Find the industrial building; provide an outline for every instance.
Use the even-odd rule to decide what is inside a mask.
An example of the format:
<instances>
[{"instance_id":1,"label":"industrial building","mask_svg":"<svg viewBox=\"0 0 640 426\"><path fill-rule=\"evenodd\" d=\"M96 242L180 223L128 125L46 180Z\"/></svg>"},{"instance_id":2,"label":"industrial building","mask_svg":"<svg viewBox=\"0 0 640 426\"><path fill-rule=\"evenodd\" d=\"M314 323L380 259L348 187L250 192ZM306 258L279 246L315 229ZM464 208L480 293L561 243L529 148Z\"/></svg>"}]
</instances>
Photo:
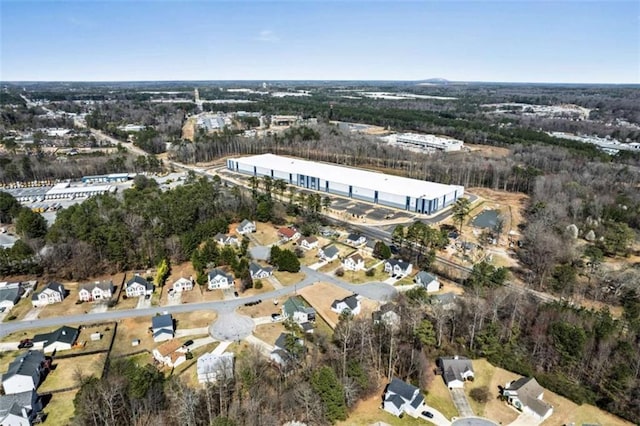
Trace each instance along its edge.
<instances>
[{"instance_id":1,"label":"industrial building","mask_svg":"<svg viewBox=\"0 0 640 426\"><path fill-rule=\"evenodd\" d=\"M69 182L57 183L52 187L45 186L41 187L15 188L11 189L3 189L3 191L9 193L16 198L17 201L22 203L31 202L41 202L45 200L52 200L71 199L95 196L109 192L114 193L117 188L111 185L92 185L72 186Z\"/></svg>"},{"instance_id":2,"label":"industrial building","mask_svg":"<svg viewBox=\"0 0 640 426\"><path fill-rule=\"evenodd\" d=\"M453 203L464 194L464 186L448 185L395 176L371 171L268 154L264 154L227 160L227 168L235 172L256 176L269 176L303 188L324 192L418 213L431 214Z\"/></svg>"},{"instance_id":3,"label":"industrial building","mask_svg":"<svg viewBox=\"0 0 640 426\"><path fill-rule=\"evenodd\" d=\"M459 151L463 148L463 142L459 140L447 137L428 134L403 133L395 135L395 142L398 144L403 144L424 149L432 149L446 152Z\"/></svg>"},{"instance_id":4,"label":"industrial building","mask_svg":"<svg viewBox=\"0 0 640 426\"><path fill-rule=\"evenodd\" d=\"M82 183L103 183L124 182L130 180L130 175L127 173L115 173L113 174L86 176L82 177Z\"/></svg>"}]
</instances>

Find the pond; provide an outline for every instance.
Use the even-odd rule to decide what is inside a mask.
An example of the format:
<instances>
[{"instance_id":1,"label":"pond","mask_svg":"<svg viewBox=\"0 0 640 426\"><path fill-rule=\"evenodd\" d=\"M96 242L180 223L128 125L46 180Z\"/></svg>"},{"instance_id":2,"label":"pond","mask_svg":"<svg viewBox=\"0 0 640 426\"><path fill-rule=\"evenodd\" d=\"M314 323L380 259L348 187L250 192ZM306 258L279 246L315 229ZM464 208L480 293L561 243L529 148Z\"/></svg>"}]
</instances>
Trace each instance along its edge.
<instances>
[{"instance_id":1,"label":"pond","mask_svg":"<svg viewBox=\"0 0 640 426\"><path fill-rule=\"evenodd\" d=\"M494 230L496 230L500 213L498 210L485 210L474 218L472 222L472 226L479 228L488 228Z\"/></svg>"}]
</instances>

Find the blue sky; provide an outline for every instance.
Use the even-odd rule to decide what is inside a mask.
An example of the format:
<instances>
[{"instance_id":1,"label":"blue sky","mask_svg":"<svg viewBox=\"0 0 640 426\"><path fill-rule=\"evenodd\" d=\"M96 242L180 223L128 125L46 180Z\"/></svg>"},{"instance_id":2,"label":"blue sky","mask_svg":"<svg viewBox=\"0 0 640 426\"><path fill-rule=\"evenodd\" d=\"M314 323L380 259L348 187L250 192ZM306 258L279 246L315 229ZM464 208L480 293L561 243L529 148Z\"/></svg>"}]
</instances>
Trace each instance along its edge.
<instances>
[{"instance_id":1,"label":"blue sky","mask_svg":"<svg viewBox=\"0 0 640 426\"><path fill-rule=\"evenodd\" d=\"M0 0L0 80L76 80L91 81L134 80L267 80L280 79L413 80L439 77L451 80L480 81L602 83L640 83L640 1L413 1L329 1L252 2L184 1L56 1Z\"/></svg>"}]
</instances>

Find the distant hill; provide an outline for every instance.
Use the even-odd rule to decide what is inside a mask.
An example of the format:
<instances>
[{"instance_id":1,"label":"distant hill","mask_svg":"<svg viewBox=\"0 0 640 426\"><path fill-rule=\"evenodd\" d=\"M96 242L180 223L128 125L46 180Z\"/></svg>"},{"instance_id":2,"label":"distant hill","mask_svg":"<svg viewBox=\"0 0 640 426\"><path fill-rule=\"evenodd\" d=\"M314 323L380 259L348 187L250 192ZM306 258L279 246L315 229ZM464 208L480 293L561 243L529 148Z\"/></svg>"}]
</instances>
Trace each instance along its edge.
<instances>
[{"instance_id":1,"label":"distant hill","mask_svg":"<svg viewBox=\"0 0 640 426\"><path fill-rule=\"evenodd\" d=\"M416 83L419 85L447 85L451 82L449 80L442 78L430 78L432 79L421 80Z\"/></svg>"}]
</instances>

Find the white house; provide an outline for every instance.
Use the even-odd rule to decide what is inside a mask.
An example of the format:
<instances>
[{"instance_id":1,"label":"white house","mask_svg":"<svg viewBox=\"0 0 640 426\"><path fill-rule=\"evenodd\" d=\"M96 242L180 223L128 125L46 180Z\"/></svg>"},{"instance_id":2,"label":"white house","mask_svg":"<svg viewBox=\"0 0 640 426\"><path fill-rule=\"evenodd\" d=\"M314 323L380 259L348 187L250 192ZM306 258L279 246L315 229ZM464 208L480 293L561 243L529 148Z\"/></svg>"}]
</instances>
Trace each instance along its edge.
<instances>
[{"instance_id":1,"label":"white house","mask_svg":"<svg viewBox=\"0 0 640 426\"><path fill-rule=\"evenodd\" d=\"M267 278L271 276L273 272L273 267L264 267L252 261L249 266L250 275L252 279L262 279Z\"/></svg>"},{"instance_id":2,"label":"white house","mask_svg":"<svg viewBox=\"0 0 640 426\"><path fill-rule=\"evenodd\" d=\"M128 298L135 297L140 297L152 294L154 289L153 284L149 282L138 274L136 274L126 283L125 288L126 294Z\"/></svg>"},{"instance_id":3,"label":"white house","mask_svg":"<svg viewBox=\"0 0 640 426\"><path fill-rule=\"evenodd\" d=\"M421 271L415 276L414 281L415 283L424 287L428 293L431 292L437 292L440 288L440 284L436 276L429 273L425 271Z\"/></svg>"},{"instance_id":4,"label":"white house","mask_svg":"<svg viewBox=\"0 0 640 426\"><path fill-rule=\"evenodd\" d=\"M472 362L471 360L465 357L456 356L452 357L444 357L438 358L437 363L446 385L450 389L463 387L465 380L473 381L474 377L474 372Z\"/></svg>"},{"instance_id":5,"label":"white house","mask_svg":"<svg viewBox=\"0 0 640 426\"><path fill-rule=\"evenodd\" d=\"M387 259L384 264L384 271L390 274L390 275L405 276L411 273L412 269L412 265L411 263L396 259Z\"/></svg>"},{"instance_id":6,"label":"white house","mask_svg":"<svg viewBox=\"0 0 640 426\"><path fill-rule=\"evenodd\" d=\"M76 342L80 333L79 329L67 326L63 326L49 333L35 335L33 339L34 347L42 350L46 353L50 353L72 349Z\"/></svg>"},{"instance_id":7,"label":"white house","mask_svg":"<svg viewBox=\"0 0 640 426\"><path fill-rule=\"evenodd\" d=\"M385 392L383 400L383 409L388 412L396 416L400 416L405 413L415 418L419 417L424 408L424 397L418 388L399 379L394 377L388 385Z\"/></svg>"},{"instance_id":8,"label":"white house","mask_svg":"<svg viewBox=\"0 0 640 426\"><path fill-rule=\"evenodd\" d=\"M278 230L278 234L283 242L294 241L300 238L301 234L295 228L291 227L282 227Z\"/></svg>"},{"instance_id":9,"label":"white house","mask_svg":"<svg viewBox=\"0 0 640 426\"><path fill-rule=\"evenodd\" d=\"M215 235L213 239L218 243L222 245L236 246L240 245L238 239L235 235L219 233Z\"/></svg>"},{"instance_id":10,"label":"white house","mask_svg":"<svg viewBox=\"0 0 640 426\"><path fill-rule=\"evenodd\" d=\"M2 282L0 285L0 308L4 308L5 311L10 311L20 299L22 295L24 290L21 288L20 283L12 283Z\"/></svg>"},{"instance_id":11,"label":"white house","mask_svg":"<svg viewBox=\"0 0 640 426\"><path fill-rule=\"evenodd\" d=\"M40 384L43 379L47 367L47 363L43 352L34 350L30 350L19 355L9 364L8 371L2 375L2 384L5 394L15 394L35 390Z\"/></svg>"},{"instance_id":12,"label":"white house","mask_svg":"<svg viewBox=\"0 0 640 426\"><path fill-rule=\"evenodd\" d=\"M528 378L524 377L514 381L510 382L505 385L502 394L507 400L512 405L519 410L532 416L541 422L547 419L553 412L553 407L542 399L544 390L538 383L535 378Z\"/></svg>"},{"instance_id":13,"label":"white house","mask_svg":"<svg viewBox=\"0 0 640 426\"><path fill-rule=\"evenodd\" d=\"M193 288L194 284L192 279L189 279L181 277L173 283L172 287L173 291L178 293L180 292L187 291L191 291Z\"/></svg>"},{"instance_id":14,"label":"white house","mask_svg":"<svg viewBox=\"0 0 640 426\"><path fill-rule=\"evenodd\" d=\"M85 283L80 285L80 289L78 293L79 300L87 302L92 301L98 301L111 299L113 294L114 288L112 281L108 281L96 282L98 281L91 283Z\"/></svg>"},{"instance_id":15,"label":"white house","mask_svg":"<svg viewBox=\"0 0 640 426\"><path fill-rule=\"evenodd\" d=\"M186 356L187 350L178 339L174 339L165 342L153 350L153 357L160 363L172 368L177 366L186 361Z\"/></svg>"},{"instance_id":16,"label":"white house","mask_svg":"<svg viewBox=\"0 0 640 426\"><path fill-rule=\"evenodd\" d=\"M344 269L348 270L355 271L363 270L365 267L365 263L363 258L359 253L355 253L350 256L344 259L342 263Z\"/></svg>"},{"instance_id":17,"label":"white house","mask_svg":"<svg viewBox=\"0 0 640 426\"><path fill-rule=\"evenodd\" d=\"M171 314L166 314L162 315L157 315L152 318L152 330L153 340L156 342L160 342L168 340L173 339L174 335L174 322Z\"/></svg>"},{"instance_id":18,"label":"white house","mask_svg":"<svg viewBox=\"0 0 640 426\"><path fill-rule=\"evenodd\" d=\"M302 238L298 241L298 245L302 248L306 250L311 250L309 249L317 248L318 244L318 239L314 236L311 236Z\"/></svg>"},{"instance_id":19,"label":"white house","mask_svg":"<svg viewBox=\"0 0 640 426\"><path fill-rule=\"evenodd\" d=\"M297 296L293 296L286 300L282 307L282 312L284 317L292 319L299 324L307 322L315 321L316 311L305 303L301 298Z\"/></svg>"},{"instance_id":20,"label":"white house","mask_svg":"<svg viewBox=\"0 0 640 426\"><path fill-rule=\"evenodd\" d=\"M361 303L356 295L351 295L340 300L334 300L331 306L331 310L336 313L341 314L345 311L350 313L355 316L359 314L361 309Z\"/></svg>"},{"instance_id":21,"label":"white house","mask_svg":"<svg viewBox=\"0 0 640 426\"><path fill-rule=\"evenodd\" d=\"M42 403L38 395L34 390L24 392L0 396L0 425L5 426L31 426L38 412L42 410Z\"/></svg>"},{"instance_id":22,"label":"white house","mask_svg":"<svg viewBox=\"0 0 640 426\"><path fill-rule=\"evenodd\" d=\"M329 262L330 262L337 259L339 255L339 250L336 246L332 245L326 247L318 249L318 257L323 260Z\"/></svg>"},{"instance_id":23,"label":"white house","mask_svg":"<svg viewBox=\"0 0 640 426\"><path fill-rule=\"evenodd\" d=\"M395 305L391 303L386 304L381 306L379 310L372 313L372 315L374 324L383 324L391 327L395 327L399 326L400 321L400 317L395 311Z\"/></svg>"},{"instance_id":24,"label":"white house","mask_svg":"<svg viewBox=\"0 0 640 426\"><path fill-rule=\"evenodd\" d=\"M360 246L365 244L367 240L366 237L356 233L352 233L347 236L346 243L353 246Z\"/></svg>"},{"instance_id":25,"label":"white house","mask_svg":"<svg viewBox=\"0 0 640 426\"><path fill-rule=\"evenodd\" d=\"M50 282L46 287L39 292L32 295L32 307L40 307L45 306L50 304L59 303L64 299L66 295L66 291L63 285L59 283L55 282Z\"/></svg>"},{"instance_id":26,"label":"white house","mask_svg":"<svg viewBox=\"0 0 640 426\"><path fill-rule=\"evenodd\" d=\"M233 287L234 283L234 277L226 273L219 269L214 269L208 273L208 290L221 289L227 289Z\"/></svg>"},{"instance_id":27,"label":"white house","mask_svg":"<svg viewBox=\"0 0 640 426\"><path fill-rule=\"evenodd\" d=\"M225 381L233 378L234 366L234 354L227 352L220 355L212 353L205 354L198 358L197 363L197 375L199 383L205 383L209 382L214 383L218 381Z\"/></svg>"},{"instance_id":28,"label":"white house","mask_svg":"<svg viewBox=\"0 0 640 426\"><path fill-rule=\"evenodd\" d=\"M243 235L249 233L256 232L256 224L253 222L246 219L244 219L236 228L236 232L239 234Z\"/></svg>"}]
</instances>

